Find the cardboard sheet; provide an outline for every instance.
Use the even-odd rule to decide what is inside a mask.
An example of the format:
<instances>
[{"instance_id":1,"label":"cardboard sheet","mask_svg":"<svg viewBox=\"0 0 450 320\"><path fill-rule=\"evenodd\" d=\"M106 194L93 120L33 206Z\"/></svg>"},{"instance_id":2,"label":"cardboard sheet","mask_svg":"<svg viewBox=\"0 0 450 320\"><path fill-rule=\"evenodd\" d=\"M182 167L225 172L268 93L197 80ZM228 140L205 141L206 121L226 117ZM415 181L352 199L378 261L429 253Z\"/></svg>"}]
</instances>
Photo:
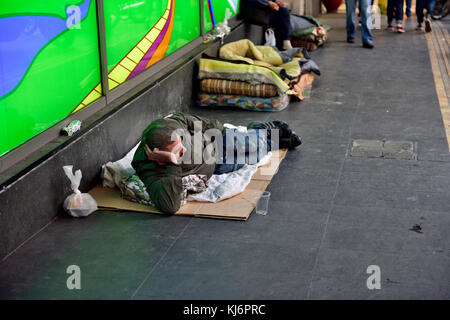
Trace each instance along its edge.
<instances>
[{"instance_id":1,"label":"cardboard sheet","mask_svg":"<svg viewBox=\"0 0 450 320\"><path fill-rule=\"evenodd\" d=\"M272 152L272 157L267 165L259 167L246 189L241 193L231 198L216 203L204 202L189 202L180 208L174 215L187 215L201 217L241 220L247 220L254 208L259 197L269 184L271 180L278 170L280 164L286 155L287 149ZM116 188L106 188L99 185L88 192L97 202L99 210L109 210L132 211L161 214L159 210L153 207L126 200L121 198L120 191Z\"/></svg>"}]
</instances>

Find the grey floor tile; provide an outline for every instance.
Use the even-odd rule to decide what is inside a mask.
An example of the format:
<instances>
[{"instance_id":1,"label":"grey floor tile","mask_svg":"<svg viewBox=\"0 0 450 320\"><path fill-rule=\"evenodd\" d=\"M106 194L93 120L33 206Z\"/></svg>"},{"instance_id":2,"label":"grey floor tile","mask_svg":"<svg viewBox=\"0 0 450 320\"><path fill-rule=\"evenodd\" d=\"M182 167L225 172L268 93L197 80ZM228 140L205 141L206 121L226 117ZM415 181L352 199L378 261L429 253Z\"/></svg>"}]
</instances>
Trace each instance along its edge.
<instances>
[{"instance_id":1,"label":"grey floor tile","mask_svg":"<svg viewBox=\"0 0 450 320\"><path fill-rule=\"evenodd\" d=\"M378 189L382 189L394 191L399 191L440 192L446 192L450 183L450 176L444 176L442 175L436 176L424 173L400 173L393 171L378 171L375 170L371 171L344 171L340 180L343 185L352 184L364 183L371 188Z\"/></svg>"},{"instance_id":2,"label":"grey floor tile","mask_svg":"<svg viewBox=\"0 0 450 320\"><path fill-rule=\"evenodd\" d=\"M360 182L356 183L344 181L339 185L335 200L335 204L349 206L374 207L382 207L404 209L416 209L435 211L450 212L449 192L430 192L408 191L396 191L384 189L375 189L366 183Z\"/></svg>"},{"instance_id":3,"label":"grey floor tile","mask_svg":"<svg viewBox=\"0 0 450 320\"><path fill-rule=\"evenodd\" d=\"M79 235L84 235L88 230L93 233L100 232L122 233L133 232L144 232L150 235L156 236L177 237L189 222L192 217L180 216L167 216L155 214L149 214L127 211L98 211L87 217L79 219L75 219L66 216L58 218L45 232L56 234L69 233L74 239Z\"/></svg>"},{"instance_id":4,"label":"grey floor tile","mask_svg":"<svg viewBox=\"0 0 450 320\"><path fill-rule=\"evenodd\" d=\"M414 161L393 159L377 158L365 159L367 158L349 157L345 159L343 172L360 172L363 174L372 174L375 172L388 175L390 174L395 175L409 175L428 176L432 177L439 176L447 176L450 169L450 164L446 162L430 161Z\"/></svg>"},{"instance_id":5,"label":"grey floor tile","mask_svg":"<svg viewBox=\"0 0 450 320\"><path fill-rule=\"evenodd\" d=\"M288 273L268 272L264 270L253 271L247 271L217 268L209 269L190 270L182 269L176 271L162 268L158 268L147 280L134 299L159 299L163 300L168 299L180 300L190 299L194 300L225 299L237 300L258 299L284 300L291 299L305 299L309 284L310 273Z\"/></svg>"},{"instance_id":6,"label":"grey floor tile","mask_svg":"<svg viewBox=\"0 0 450 320\"><path fill-rule=\"evenodd\" d=\"M441 119L435 119L431 120L427 119L418 119L406 121L395 117L383 116L378 117L374 116L377 120L371 119L367 119L371 116L363 115L357 115L351 129L352 138L357 139L400 140L415 141L426 138L445 138L445 131Z\"/></svg>"},{"instance_id":7,"label":"grey floor tile","mask_svg":"<svg viewBox=\"0 0 450 320\"><path fill-rule=\"evenodd\" d=\"M418 160L438 161L442 161L449 162L450 160L450 155L449 148L446 137L442 137L440 138L428 138L418 139L417 145L418 145Z\"/></svg>"},{"instance_id":8,"label":"grey floor tile","mask_svg":"<svg viewBox=\"0 0 450 320\"><path fill-rule=\"evenodd\" d=\"M348 146L348 142L334 143L318 143L309 141L305 139L301 146L293 150L288 151L285 158L281 164L282 168L291 170L291 174L295 174L311 170L325 170L338 172L341 168L347 153Z\"/></svg>"},{"instance_id":9,"label":"grey floor tile","mask_svg":"<svg viewBox=\"0 0 450 320\"><path fill-rule=\"evenodd\" d=\"M448 270L450 266L450 259L448 253L419 253L415 254L407 252L392 254L369 251L360 251L341 249L324 249L320 250L318 263L308 296L309 299L448 299L450 284L448 277ZM372 273L367 273L367 268L372 265L377 265L380 269L381 288L369 290L367 286L367 280Z\"/></svg>"},{"instance_id":10,"label":"grey floor tile","mask_svg":"<svg viewBox=\"0 0 450 320\"><path fill-rule=\"evenodd\" d=\"M0 296L4 299L128 299L149 271L163 255L174 241L174 237L164 237L130 229L126 231L116 230L116 232L97 230L86 225L84 232L74 232L67 228L56 230L50 227L48 231L42 232L0 264ZM78 265L81 270L81 290L68 290L66 284L67 279L70 275L65 272L70 265Z\"/></svg>"},{"instance_id":11,"label":"grey floor tile","mask_svg":"<svg viewBox=\"0 0 450 320\"><path fill-rule=\"evenodd\" d=\"M302 273L312 270L314 263L317 249L303 246L302 243L287 243L283 245L268 243L256 243L236 241L232 239L228 240L218 239L197 239L183 238L178 240L166 256L158 266L158 268L166 269L170 269L175 272L182 269L189 269L195 272L202 270L234 270L238 272L255 272L263 270L268 273L278 272L279 273L287 272Z\"/></svg>"},{"instance_id":12,"label":"grey floor tile","mask_svg":"<svg viewBox=\"0 0 450 320\"><path fill-rule=\"evenodd\" d=\"M403 253L417 254L417 252L432 253L450 253L450 236L448 232L448 226L450 226L450 213L428 212L419 209L403 210L384 208L369 208L359 207L337 206L332 209L323 244L323 247L333 249L343 249L380 252ZM421 233L412 231L414 225L420 225Z\"/></svg>"},{"instance_id":13,"label":"grey floor tile","mask_svg":"<svg viewBox=\"0 0 450 320\"><path fill-rule=\"evenodd\" d=\"M337 171L319 170L311 170L306 169L302 170L294 171L290 168L282 166L272 180L267 189L272 192L271 198L274 200L285 201L296 201L301 202L326 204L331 202L334 196L339 173Z\"/></svg>"},{"instance_id":14,"label":"grey floor tile","mask_svg":"<svg viewBox=\"0 0 450 320\"><path fill-rule=\"evenodd\" d=\"M206 241L236 241L255 244L262 246L267 244L283 246L284 245L299 244L306 247L318 247L320 243L325 225L325 220L329 210L324 206L308 204L302 206L302 203L278 201L271 201L269 207L269 213L265 216L259 215L253 212L248 221L243 222L237 221L225 221L210 219L196 219L192 221L182 235L181 239L202 239Z\"/></svg>"}]
</instances>

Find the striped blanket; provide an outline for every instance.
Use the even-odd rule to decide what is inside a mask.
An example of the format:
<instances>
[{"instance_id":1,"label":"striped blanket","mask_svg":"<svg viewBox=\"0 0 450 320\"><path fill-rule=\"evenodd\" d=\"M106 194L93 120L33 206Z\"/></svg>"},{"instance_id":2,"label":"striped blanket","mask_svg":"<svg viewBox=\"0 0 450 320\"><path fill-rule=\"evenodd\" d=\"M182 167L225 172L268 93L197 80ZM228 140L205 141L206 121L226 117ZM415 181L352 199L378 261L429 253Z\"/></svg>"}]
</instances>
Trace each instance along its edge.
<instances>
[{"instance_id":1,"label":"striped blanket","mask_svg":"<svg viewBox=\"0 0 450 320\"><path fill-rule=\"evenodd\" d=\"M275 97L267 98L254 97L234 95L218 94L213 94L201 92L198 97L200 106L217 107L236 107L242 109L256 111L280 111L284 109L288 106L289 102L289 95L284 95Z\"/></svg>"},{"instance_id":2,"label":"striped blanket","mask_svg":"<svg viewBox=\"0 0 450 320\"><path fill-rule=\"evenodd\" d=\"M267 98L269 97L273 97L277 95L277 88L270 84L262 84L252 85L248 83L240 81L225 80L217 79L204 79L200 81L200 90L207 93L218 94L241 95L246 96Z\"/></svg>"},{"instance_id":3,"label":"striped blanket","mask_svg":"<svg viewBox=\"0 0 450 320\"><path fill-rule=\"evenodd\" d=\"M218 79L240 81L248 83L252 85L267 84L273 85L276 89L279 96L284 95L290 88L274 71L266 67L256 65L252 65L240 63L236 63L219 60L202 58L200 59L199 72L199 80L208 79Z\"/></svg>"}]
</instances>

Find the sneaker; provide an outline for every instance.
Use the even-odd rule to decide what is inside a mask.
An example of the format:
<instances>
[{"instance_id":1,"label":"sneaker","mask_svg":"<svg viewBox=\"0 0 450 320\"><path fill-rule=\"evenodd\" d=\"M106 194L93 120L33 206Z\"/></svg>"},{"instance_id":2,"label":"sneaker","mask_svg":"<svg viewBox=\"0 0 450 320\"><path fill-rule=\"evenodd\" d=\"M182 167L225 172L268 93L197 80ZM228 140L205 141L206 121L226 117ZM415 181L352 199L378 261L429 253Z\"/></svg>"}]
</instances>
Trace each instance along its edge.
<instances>
[{"instance_id":1,"label":"sneaker","mask_svg":"<svg viewBox=\"0 0 450 320\"><path fill-rule=\"evenodd\" d=\"M405 31L402 25L400 24L398 24L397 27L397 33L404 33Z\"/></svg>"},{"instance_id":2,"label":"sneaker","mask_svg":"<svg viewBox=\"0 0 450 320\"><path fill-rule=\"evenodd\" d=\"M354 43L354 38L350 37L348 37L347 40L348 43Z\"/></svg>"},{"instance_id":3,"label":"sneaker","mask_svg":"<svg viewBox=\"0 0 450 320\"><path fill-rule=\"evenodd\" d=\"M388 24L387 29L387 30L394 31L394 26L392 24Z\"/></svg>"},{"instance_id":4,"label":"sneaker","mask_svg":"<svg viewBox=\"0 0 450 320\"><path fill-rule=\"evenodd\" d=\"M423 31L423 27L421 23L419 23L415 29L417 31Z\"/></svg>"},{"instance_id":5,"label":"sneaker","mask_svg":"<svg viewBox=\"0 0 450 320\"><path fill-rule=\"evenodd\" d=\"M364 44L363 42L363 47L366 48L370 49L374 48L374 45L372 43L366 42Z\"/></svg>"},{"instance_id":6,"label":"sneaker","mask_svg":"<svg viewBox=\"0 0 450 320\"><path fill-rule=\"evenodd\" d=\"M429 18L426 18L425 21L425 32L430 32L432 31L431 22Z\"/></svg>"},{"instance_id":7,"label":"sneaker","mask_svg":"<svg viewBox=\"0 0 450 320\"><path fill-rule=\"evenodd\" d=\"M286 148L291 149L295 148L302 144L302 140L301 137L294 133L292 133L292 135L288 138L280 138L279 141L279 148L282 149Z\"/></svg>"}]
</instances>

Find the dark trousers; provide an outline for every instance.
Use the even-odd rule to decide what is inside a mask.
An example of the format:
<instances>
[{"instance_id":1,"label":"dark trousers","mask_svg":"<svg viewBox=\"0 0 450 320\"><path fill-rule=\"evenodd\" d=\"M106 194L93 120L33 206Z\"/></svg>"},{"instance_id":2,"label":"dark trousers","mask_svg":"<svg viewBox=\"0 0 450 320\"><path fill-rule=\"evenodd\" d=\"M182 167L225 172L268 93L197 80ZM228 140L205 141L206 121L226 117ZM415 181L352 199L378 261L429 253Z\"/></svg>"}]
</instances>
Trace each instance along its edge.
<instances>
[{"instance_id":1,"label":"dark trousers","mask_svg":"<svg viewBox=\"0 0 450 320\"><path fill-rule=\"evenodd\" d=\"M418 22L421 23L424 21L424 15L423 11L425 7L427 10L427 14L431 14L433 12L435 5L436 0L417 0L416 3L416 13Z\"/></svg>"},{"instance_id":2,"label":"dark trousers","mask_svg":"<svg viewBox=\"0 0 450 320\"><path fill-rule=\"evenodd\" d=\"M255 164L261 160L272 148L271 140L267 138L267 130L249 129L247 133L239 131L235 129L226 129L223 135L223 150L219 157L221 157L223 163L219 164L216 164L216 168L214 174L220 174L232 172L240 169L246 164ZM227 138L233 137L231 153L230 159L232 159L231 163L227 163ZM232 133L232 135L227 136L227 133ZM252 147L249 146L251 143Z\"/></svg>"},{"instance_id":3,"label":"dark trousers","mask_svg":"<svg viewBox=\"0 0 450 320\"><path fill-rule=\"evenodd\" d=\"M269 19L269 24L274 30L275 35L278 49L282 49L283 40L291 40L291 30L290 13L288 9L281 6L278 11L274 11L270 10Z\"/></svg>"},{"instance_id":4,"label":"dark trousers","mask_svg":"<svg viewBox=\"0 0 450 320\"><path fill-rule=\"evenodd\" d=\"M394 19L394 16L397 21L397 23L401 23L403 19L403 0L388 0L387 9L388 24L391 24ZM395 10L395 15L394 13Z\"/></svg>"}]
</instances>

